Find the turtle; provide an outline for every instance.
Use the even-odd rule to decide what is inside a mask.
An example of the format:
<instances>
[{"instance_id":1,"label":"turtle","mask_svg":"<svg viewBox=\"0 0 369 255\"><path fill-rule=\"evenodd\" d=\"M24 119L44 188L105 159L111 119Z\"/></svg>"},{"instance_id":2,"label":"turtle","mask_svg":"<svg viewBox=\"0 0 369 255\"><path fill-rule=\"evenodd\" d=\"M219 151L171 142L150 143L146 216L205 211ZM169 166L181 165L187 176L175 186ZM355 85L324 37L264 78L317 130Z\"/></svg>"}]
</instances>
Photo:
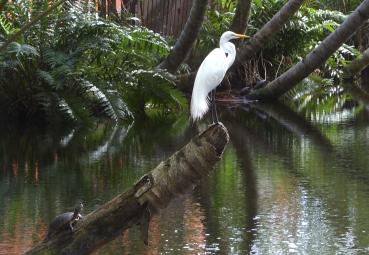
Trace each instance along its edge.
<instances>
[{"instance_id":1,"label":"turtle","mask_svg":"<svg viewBox=\"0 0 369 255\"><path fill-rule=\"evenodd\" d=\"M84 217L81 214L83 208L83 204L81 201L75 208L73 212L66 212L59 215L50 223L47 234L45 240L46 241L48 240L56 234L62 231L69 229L73 232L74 227L77 222L78 221Z\"/></svg>"}]
</instances>

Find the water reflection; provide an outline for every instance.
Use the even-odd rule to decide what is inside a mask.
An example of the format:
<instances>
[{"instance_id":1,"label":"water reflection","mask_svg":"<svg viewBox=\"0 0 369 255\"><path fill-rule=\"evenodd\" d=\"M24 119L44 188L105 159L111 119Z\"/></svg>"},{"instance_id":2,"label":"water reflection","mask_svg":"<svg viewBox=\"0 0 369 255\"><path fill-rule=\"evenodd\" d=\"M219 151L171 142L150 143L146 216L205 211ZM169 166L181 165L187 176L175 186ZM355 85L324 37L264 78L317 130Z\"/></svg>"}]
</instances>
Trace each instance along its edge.
<instances>
[{"instance_id":1,"label":"water reflection","mask_svg":"<svg viewBox=\"0 0 369 255\"><path fill-rule=\"evenodd\" d=\"M369 252L369 203L369 164L367 158L369 147L369 119L366 109L355 103L345 105L351 116L331 122L310 116L324 116L322 112L296 113L283 105L256 105L252 108L237 107L223 113L221 117L230 132L231 142L216 170L192 192L174 200L167 209L154 217L150 225L149 247L143 246L138 229L134 227L95 254L286 254L290 253L307 254L365 254ZM157 120L125 126L102 123L88 129L81 128L56 130L1 131L0 139L0 254L18 254L43 239L49 222L59 213L71 210L76 201L83 200L89 212L131 185L138 178L185 144L197 131L197 127L187 125L187 116L173 120ZM340 115L344 109L337 109L332 113Z\"/></svg>"}]
</instances>

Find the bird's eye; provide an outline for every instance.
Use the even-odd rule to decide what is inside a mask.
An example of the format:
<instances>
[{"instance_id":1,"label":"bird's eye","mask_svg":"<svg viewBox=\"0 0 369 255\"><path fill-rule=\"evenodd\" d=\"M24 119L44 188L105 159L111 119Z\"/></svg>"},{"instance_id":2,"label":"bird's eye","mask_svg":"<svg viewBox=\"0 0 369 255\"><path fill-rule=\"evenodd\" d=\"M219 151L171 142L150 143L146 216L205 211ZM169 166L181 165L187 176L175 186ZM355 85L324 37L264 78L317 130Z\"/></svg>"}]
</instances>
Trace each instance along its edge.
<instances>
[{"instance_id":1,"label":"bird's eye","mask_svg":"<svg viewBox=\"0 0 369 255\"><path fill-rule=\"evenodd\" d=\"M225 53L226 57L228 57L228 53Z\"/></svg>"}]
</instances>

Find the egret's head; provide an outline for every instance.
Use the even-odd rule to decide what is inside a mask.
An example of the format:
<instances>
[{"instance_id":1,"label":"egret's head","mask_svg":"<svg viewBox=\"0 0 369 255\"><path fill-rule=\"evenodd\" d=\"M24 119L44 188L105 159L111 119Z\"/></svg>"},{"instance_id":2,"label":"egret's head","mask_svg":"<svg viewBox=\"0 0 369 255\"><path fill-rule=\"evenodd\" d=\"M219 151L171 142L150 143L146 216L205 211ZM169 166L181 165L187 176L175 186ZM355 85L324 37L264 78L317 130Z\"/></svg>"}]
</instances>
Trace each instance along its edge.
<instances>
[{"instance_id":1,"label":"egret's head","mask_svg":"<svg viewBox=\"0 0 369 255\"><path fill-rule=\"evenodd\" d=\"M227 42L233 39L249 38L249 36L241 34L238 34L231 31L227 31L223 33L220 39L220 44Z\"/></svg>"}]
</instances>

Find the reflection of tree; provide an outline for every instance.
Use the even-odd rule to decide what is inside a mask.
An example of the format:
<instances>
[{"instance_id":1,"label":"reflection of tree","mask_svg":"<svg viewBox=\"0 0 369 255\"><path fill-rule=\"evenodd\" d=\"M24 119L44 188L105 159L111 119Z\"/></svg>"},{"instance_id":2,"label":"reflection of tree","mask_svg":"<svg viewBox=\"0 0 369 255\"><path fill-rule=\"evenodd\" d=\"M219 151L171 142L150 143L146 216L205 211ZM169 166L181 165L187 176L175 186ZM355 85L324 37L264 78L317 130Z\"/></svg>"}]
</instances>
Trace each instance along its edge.
<instances>
[{"instance_id":1,"label":"reflection of tree","mask_svg":"<svg viewBox=\"0 0 369 255\"><path fill-rule=\"evenodd\" d=\"M205 252L206 240L205 231L203 210L193 199L193 197L188 196L184 201L184 216L183 220L184 230L184 243L192 249L185 254L204 254Z\"/></svg>"},{"instance_id":2,"label":"reflection of tree","mask_svg":"<svg viewBox=\"0 0 369 255\"><path fill-rule=\"evenodd\" d=\"M300 137L305 137L312 141L317 147L321 148L326 151L330 151L332 148L330 141L321 133L319 129L318 129L312 125L302 117L297 114L288 107L276 101L272 103L256 103L251 106L263 112L274 119L280 124L296 135Z\"/></svg>"},{"instance_id":3,"label":"reflection of tree","mask_svg":"<svg viewBox=\"0 0 369 255\"><path fill-rule=\"evenodd\" d=\"M244 180L246 198L245 202L247 210L245 213L245 232L244 236L243 245L245 245L245 251L250 254L253 242L255 238L254 232L253 232L256 227L256 222L255 218L257 214L257 205L258 197L256 183L256 177L254 172L254 168L252 162L250 158L249 151L248 147L251 146L247 143L247 139L244 139L246 134L242 131L242 126L238 124L227 125L230 134L231 142L235 149L238 161L240 165L240 169Z\"/></svg>"},{"instance_id":4,"label":"reflection of tree","mask_svg":"<svg viewBox=\"0 0 369 255\"><path fill-rule=\"evenodd\" d=\"M2 132L0 140L0 164L3 170L0 174L0 212L2 216L0 222L0 236L9 235L0 245L2 251L7 242L12 242L14 249L21 249L17 252L11 254L19 254L43 238L49 222L59 213L70 210L76 199L85 199L90 202L97 195L93 190L96 185L91 185L97 176L80 170L84 168L78 160L87 153L90 147L95 148L86 144L94 141L90 144L98 143L111 133L105 131L105 126L99 126L95 129L80 129L68 131L50 130L46 132L42 130L13 130L13 132ZM22 236L22 240L17 239L18 234Z\"/></svg>"},{"instance_id":5,"label":"reflection of tree","mask_svg":"<svg viewBox=\"0 0 369 255\"><path fill-rule=\"evenodd\" d=\"M346 123L345 129L340 128L341 132L349 132L350 142L339 142L338 139L346 140L348 135L341 133L332 141L337 145L334 149L321 134L313 134L318 131L313 127L304 127L307 121L294 121L293 113L283 116L278 108L274 109L258 107L256 108L277 120L278 126L270 126L271 121L255 120L252 115L239 109L234 111L235 117L226 116L226 125L229 129L233 144L238 154L237 142L242 147L252 146L249 151L258 151L258 168L270 168L268 174L272 175L279 171L287 176L282 177L277 175L272 177L272 181L277 183L267 183L267 185L274 185L272 193L258 196L258 207L259 213L266 204L276 203L267 216L273 218L273 222L263 221L263 228L258 227L258 240L263 239L263 246L270 247L272 241L280 243L282 234L287 232L297 236L302 233L319 233L305 245L318 244L323 240L328 243L338 242L342 239L356 238L361 241L354 242L361 248L366 239L360 232L364 227L354 222L359 222L367 226L365 219L365 212L368 208L362 200L368 197L361 185L368 180L368 165L365 154L369 145L365 139L365 133L351 126L359 124L355 122ZM300 151L288 146L289 141L276 142L281 125L299 136L303 136L312 141L318 148L329 152L324 154L311 150L311 145L300 155ZM259 179L270 180L270 176L260 178L258 174ZM278 170L279 164L284 167ZM315 226L318 221L321 227ZM362 129L366 129L368 121ZM278 155L278 160L272 155ZM358 212L353 215L352 210ZM343 250L348 247L342 246ZM302 249L309 249L307 246Z\"/></svg>"}]
</instances>

